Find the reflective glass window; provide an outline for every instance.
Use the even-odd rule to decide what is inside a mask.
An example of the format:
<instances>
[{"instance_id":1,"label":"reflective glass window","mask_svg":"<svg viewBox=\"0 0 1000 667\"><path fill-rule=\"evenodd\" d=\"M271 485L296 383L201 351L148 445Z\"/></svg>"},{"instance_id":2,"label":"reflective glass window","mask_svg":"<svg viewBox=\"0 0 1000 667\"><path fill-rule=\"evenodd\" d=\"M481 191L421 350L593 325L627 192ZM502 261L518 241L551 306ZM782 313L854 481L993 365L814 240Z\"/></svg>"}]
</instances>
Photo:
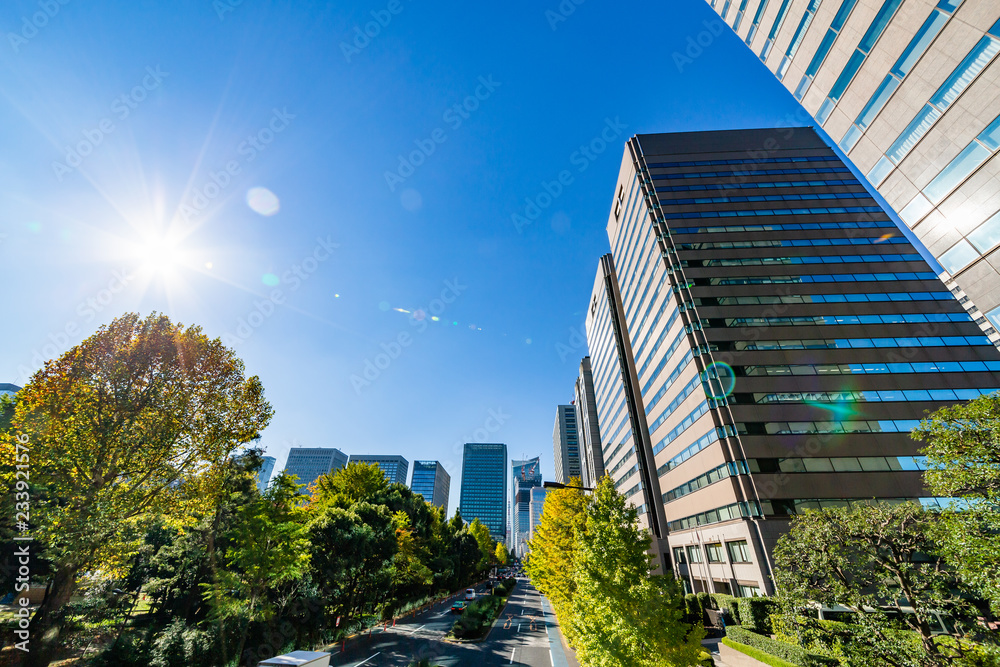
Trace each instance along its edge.
<instances>
[{"instance_id":1,"label":"reflective glass window","mask_svg":"<svg viewBox=\"0 0 1000 667\"><path fill-rule=\"evenodd\" d=\"M975 140L949 163L923 190L926 196L934 203L939 203L958 185L963 181L991 155L991 151Z\"/></svg>"}]
</instances>

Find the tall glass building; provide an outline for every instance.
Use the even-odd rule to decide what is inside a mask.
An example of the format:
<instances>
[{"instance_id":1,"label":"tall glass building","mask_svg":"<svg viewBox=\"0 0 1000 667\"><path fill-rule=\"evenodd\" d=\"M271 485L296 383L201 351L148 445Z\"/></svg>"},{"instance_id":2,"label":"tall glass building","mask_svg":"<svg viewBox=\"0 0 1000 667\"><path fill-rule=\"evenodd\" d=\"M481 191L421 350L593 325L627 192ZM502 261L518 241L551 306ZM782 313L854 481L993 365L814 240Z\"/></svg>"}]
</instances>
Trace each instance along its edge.
<instances>
[{"instance_id":1,"label":"tall glass building","mask_svg":"<svg viewBox=\"0 0 1000 667\"><path fill-rule=\"evenodd\" d=\"M319 476L334 472L348 464L348 456L336 448L306 448L294 447L290 449L284 470L285 475L297 475L299 484L305 484L307 490Z\"/></svg>"},{"instance_id":2,"label":"tall glass building","mask_svg":"<svg viewBox=\"0 0 1000 667\"><path fill-rule=\"evenodd\" d=\"M604 468L601 438L590 357L588 356L581 361L579 374L574 387L575 403L578 421L581 473L583 487L594 487L604 474Z\"/></svg>"},{"instance_id":3,"label":"tall glass building","mask_svg":"<svg viewBox=\"0 0 1000 667\"><path fill-rule=\"evenodd\" d=\"M576 409L574 405L559 405L553 429L553 439L555 474L555 480L566 485L572 477L581 477L581 457L578 428L576 414Z\"/></svg>"},{"instance_id":4,"label":"tall glass building","mask_svg":"<svg viewBox=\"0 0 1000 667\"><path fill-rule=\"evenodd\" d=\"M266 490L274 469L276 460L273 456L263 456L261 468L258 471L258 475L257 484L258 490L262 493Z\"/></svg>"},{"instance_id":5,"label":"tall glass building","mask_svg":"<svg viewBox=\"0 0 1000 667\"><path fill-rule=\"evenodd\" d=\"M506 445L501 443L465 443L464 450L459 510L464 521L470 522L477 518L488 527L494 540L505 543L507 536L507 508L506 485L507 451Z\"/></svg>"},{"instance_id":6,"label":"tall glass building","mask_svg":"<svg viewBox=\"0 0 1000 667\"><path fill-rule=\"evenodd\" d=\"M627 143L607 227L613 255L603 259L599 277L617 289L604 291L606 307L592 300L587 328L608 472L635 504L655 503L666 518L662 533L672 565L689 590L749 595L771 591L771 551L793 515L807 509L884 500L940 504L924 489L920 446L908 433L928 411L1000 389L1000 354L894 223L812 128L647 135L635 136ZM644 470L654 473L643 494L635 490Z\"/></svg>"},{"instance_id":7,"label":"tall glass building","mask_svg":"<svg viewBox=\"0 0 1000 667\"><path fill-rule=\"evenodd\" d=\"M530 536L530 511L531 489L542 486L542 477L539 457L525 460L512 460L512 486L511 547L516 555L520 556L524 554L525 545Z\"/></svg>"},{"instance_id":8,"label":"tall glass building","mask_svg":"<svg viewBox=\"0 0 1000 667\"><path fill-rule=\"evenodd\" d=\"M708 0L710 4L840 146L944 267L956 292L994 342L1000 341L1000 188L1000 58L1000 4L994 0Z\"/></svg>"},{"instance_id":9,"label":"tall glass building","mask_svg":"<svg viewBox=\"0 0 1000 667\"><path fill-rule=\"evenodd\" d=\"M549 490L541 486L530 489L529 514L530 514L529 535L529 539L533 539L535 534L535 529L539 526L543 510L546 497Z\"/></svg>"},{"instance_id":10,"label":"tall glass building","mask_svg":"<svg viewBox=\"0 0 1000 667\"><path fill-rule=\"evenodd\" d=\"M374 464L378 465L386 477L387 481L391 484L397 483L405 485L409 466L408 460L401 456L395 455L353 455L349 458L351 463L359 463Z\"/></svg>"},{"instance_id":11,"label":"tall glass building","mask_svg":"<svg viewBox=\"0 0 1000 667\"><path fill-rule=\"evenodd\" d=\"M428 503L447 509L450 492L450 476L439 461L415 461L411 481L411 490L415 493L421 494Z\"/></svg>"}]
</instances>

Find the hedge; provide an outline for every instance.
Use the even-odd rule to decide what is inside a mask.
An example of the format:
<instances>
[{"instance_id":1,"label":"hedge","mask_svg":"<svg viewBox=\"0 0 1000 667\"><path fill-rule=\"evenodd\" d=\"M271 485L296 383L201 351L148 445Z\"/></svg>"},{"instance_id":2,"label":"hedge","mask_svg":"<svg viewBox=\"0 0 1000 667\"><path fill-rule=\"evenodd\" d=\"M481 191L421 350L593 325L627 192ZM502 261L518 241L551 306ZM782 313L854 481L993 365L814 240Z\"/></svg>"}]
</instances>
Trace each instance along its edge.
<instances>
[{"instance_id":1,"label":"hedge","mask_svg":"<svg viewBox=\"0 0 1000 667\"><path fill-rule=\"evenodd\" d=\"M740 620L738 602L739 598L731 595L714 593L709 596L713 604L713 608L718 609L728 616L727 623L732 624L740 624Z\"/></svg>"},{"instance_id":2,"label":"hedge","mask_svg":"<svg viewBox=\"0 0 1000 667\"><path fill-rule=\"evenodd\" d=\"M506 598L495 595L487 595L476 600L463 610L462 614L452 629L453 636L458 639L477 639L482 637L490 627L499 614L506 602Z\"/></svg>"},{"instance_id":3,"label":"hedge","mask_svg":"<svg viewBox=\"0 0 1000 667\"><path fill-rule=\"evenodd\" d=\"M765 597L739 598L739 623L746 628L754 632L765 635L770 635L772 631L770 620L770 615L778 611L778 604L774 599Z\"/></svg>"},{"instance_id":4,"label":"hedge","mask_svg":"<svg viewBox=\"0 0 1000 667\"><path fill-rule=\"evenodd\" d=\"M685 613L684 622L694 625L698 625L703 617L703 611L701 607L700 602L695 594L687 594L684 596L685 608Z\"/></svg>"},{"instance_id":5,"label":"hedge","mask_svg":"<svg viewBox=\"0 0 1000 667\"><path fill-rule=\"evenodd\" d=\"M828 665L839 666L839 661L833 658L810 653L801 647L785 643L751 631L744 626L732 626L727 628L727 637L735 642L749 646L775 657L801 667L824 667Z\"/></svg>"},{"instance_id":6,"label":"hedge","mask_svg":"<svg viewBox=\"0 0 1000 667\"><path fill-rule=\"evenodd\" d=\"M721 641L727 646L748 656L773 667L799 667L795 664L781 659L748 645L736 642L724 636Z\"/></svg>"}]
</instances>

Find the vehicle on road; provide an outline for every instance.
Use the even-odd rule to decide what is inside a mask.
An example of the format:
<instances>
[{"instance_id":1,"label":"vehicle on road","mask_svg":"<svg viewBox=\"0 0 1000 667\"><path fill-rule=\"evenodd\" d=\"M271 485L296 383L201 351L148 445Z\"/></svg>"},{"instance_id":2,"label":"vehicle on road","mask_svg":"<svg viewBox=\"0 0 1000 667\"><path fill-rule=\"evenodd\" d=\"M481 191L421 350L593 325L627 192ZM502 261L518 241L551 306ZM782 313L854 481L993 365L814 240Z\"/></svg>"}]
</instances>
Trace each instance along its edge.
<instances>
[{"instance_id":1,"label":"vehicle on road","mask_svg":"<svg viewBox=\"0 0 1000 667\"><path fill-rule=\"evenodd\" d=\"M475 600L476 596L475 590L472 588L467 588L465 594L465 600L470 601Z\"/></svg>"},{"instance_id":2,"label":"vehicle on road","mask_svg":"<svg viewBox=\"0 0 1000 667\"><path fill-rule=\"evenodd\" d=\"M461 614L467 606L468 603L464 601L456 601L451 607L451 612Z\"/></svg>"}]
</instances>

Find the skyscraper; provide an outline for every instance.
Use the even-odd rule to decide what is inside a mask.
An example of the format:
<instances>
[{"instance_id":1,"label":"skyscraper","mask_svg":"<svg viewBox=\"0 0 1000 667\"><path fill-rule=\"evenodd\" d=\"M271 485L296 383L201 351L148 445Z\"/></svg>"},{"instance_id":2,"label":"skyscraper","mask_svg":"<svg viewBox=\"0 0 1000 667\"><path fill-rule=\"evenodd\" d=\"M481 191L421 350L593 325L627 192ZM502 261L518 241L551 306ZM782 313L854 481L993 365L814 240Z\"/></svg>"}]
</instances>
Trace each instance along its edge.
<instances>
[{"instance_id":1,"label":"skyscraper","mask_svg":"<svg viewBox=\"0 0 1000 667\"><path fill-rule=\"evenodd\" d=\"M541 487L542 481L539 458L535 458L525 460L512 460L512 516L511 547L516 555L521 556L524 552L524 546L530 535L530 510L531 490L536 487Z\"/></svg>"},{"instance_id":2,"label":"skyscraper","mask_svg":"<svg viewBox=\"0 0 1000 667\"><path fill-rule=\"evenodd\" d=\"M575 383L574 392L578 426L582 483L584 487L593 487L604 474L603 454L590 357L583 357L580 366L580 373Z\"/></svg>"},{"instance_id":3,"label":"skyscraper","mask_svg":"<svg viewBox=\"0 0 1000 667\"><path fill-rule=\"evenodd\" d=\"M298 483L306 485L306 489L321 475L328 474L346 466L348 461L347 455L335 448L306 448L294 447L290 449L284 470L286 474L298 476Z\"/></svg>"},{"instance_id":4,"label":"skyscraper","mask_svg":"<svg viewBox=\"0 0 1000 667\"><path fill-rule=\"evenodd\" d=\"M434 505L447 509L450 492L450 476L439 461L415 461L411 482L411 490L422 495L426 501Z\"/></svg>"},{"instance_id":5,"label":"skyscraper","mask_svg":"<svg viewBox=\"0 0 1000 667\"><path fill-rule=\"evenodd\" d=\"M409 466L408 460L401 456L395 455L351 455L350 460L351 463L359 463L374 464L378 465L386 477L387 481L391 484L396 483L405 485Z\"/></svg>"},{"instance_id":6,"label":"skyscraper","mask_svg":"<svg viewBox=\"0 0 1000 667\"><path fill-rule=\"evenodd\" d=\"M566 485L571 477L581 477L581 459L576 417L576 410L574 405L559 405L554 425L553 436L553 442L555 465L555 480Z\"/></svg>"},{"instance_id":7,"label":"skyscraper","mask_svg":"<svg viewBox=\"0 0 1000 667\"><path fill-rule=\"evenodd\" d=\"M543 487L535 487L530 490L529 513L530 517L529 532L528 539L534 539L535 531L540 522L545 500L549 490Z\"/></svg>"},{"instance_id":8,"label":"skyscraper","mask_svg":"<svg viewBox=\"0 0 1000 667\"><path fill-rule=\"evenodd\" d=\"M274 470L276 459L271 456L262 456L262 465L258 472L258 479L257 484L259 491L263 493L267 486Z\"/></svg>"},{"instance_id":9,"label":"skyscraper","mask_svg":"<svg viewBox=\"0 0 1000 667\"><path fill-rule=\"evenodd\" d=\"M771 0L710 0L711 5L850 157L970 298L965 306L978 305L973 314L994 342L1000 341L1000 274L994 253L1000 241L1000 157L1000 110L995 103L1000 93L1000 5L994 0Z\"/></svg>"},{"instance_id":10,"label":"skyscraper","mask_svg":"<svg viewBox=\"0 0 1000 667\"><path fill-rule=\"evenodd\" d=\"M940 500L926 497L919 448L908 433L928 411L1000 388L1000 354L882 209L812 129L796 128L790 134L784 130L751 130L635 136L627 144L607 226L613 257L603 259L598 281L613 289L594 290L611 309L592 301L587 327L609 474L630 498L653 500L662 510L673 564L688 589L749 595L771 590L770 557L776 539L801 510L882 500L919 502L935 507ZM645 470L656 472L642 497L629 486ZM627 419L641 426L639 437L622 438ZM651 450L633 445L648 440Z\"/></svg>"},{"instance_id":11,"label":"skyscraper","mask_svg":"<svg viewBox=\"0 0 1000 667\"><path fill-rule=\"evenodd\" d=\"M507 451L505 443L466 443L464 447L460 502L459 510L464 521L470 522L477 518L488 527L494 540L505 543L507 535L507 517L506 476Z\"/></svg>"}]
</instances>

